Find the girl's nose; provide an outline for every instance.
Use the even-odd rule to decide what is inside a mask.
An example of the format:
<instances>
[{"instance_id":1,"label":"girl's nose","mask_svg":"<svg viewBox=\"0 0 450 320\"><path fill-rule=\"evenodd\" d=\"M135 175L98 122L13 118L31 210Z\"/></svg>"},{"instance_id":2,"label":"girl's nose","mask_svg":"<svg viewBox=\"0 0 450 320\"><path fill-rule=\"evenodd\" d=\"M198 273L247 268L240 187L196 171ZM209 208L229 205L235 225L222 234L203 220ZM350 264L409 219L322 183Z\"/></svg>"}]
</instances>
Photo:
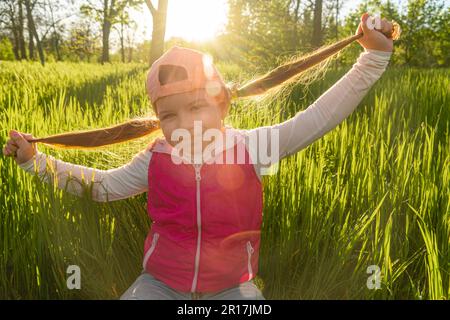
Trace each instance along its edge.
<instances>
[{"instance_id":1,"label":"girl's nose","mask_svg":"<svg viewBox=\"0 0 450 320\"><path fill-rule=\"evenodd\" d=\"M192 133L194 132L194 119L191 115L186 113L182 113L179 117L179 128L182 128L187 130Z\"/></svg>"}]
</instances>

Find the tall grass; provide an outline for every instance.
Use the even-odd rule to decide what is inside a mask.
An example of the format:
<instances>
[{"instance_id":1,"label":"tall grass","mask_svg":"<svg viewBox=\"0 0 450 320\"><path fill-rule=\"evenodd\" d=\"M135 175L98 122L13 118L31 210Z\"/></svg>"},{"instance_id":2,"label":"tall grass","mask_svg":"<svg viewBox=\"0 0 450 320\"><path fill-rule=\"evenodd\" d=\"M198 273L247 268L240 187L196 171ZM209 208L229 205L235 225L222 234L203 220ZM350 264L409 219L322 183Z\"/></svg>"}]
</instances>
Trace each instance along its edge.
<instances>
[{"instance_id":1,"label":"tall grass","mask_svg":"<svg viewBox=\"0 0 450 320\"><path fill-rule=\"evenodd\" d=\"M283 160L276 175L264 176L264 213L259 273L257 281L267 299L448 299L450 295L450 121L450 70L389 69L364 99L356 111L338 127L305 149ZM94 203L87 188L84 197L76 197L23 172L10 158L0 157L0 297L9 299L88 298L116 299L140 273L143 243L149 224L146 214L146 194L110 203ZM0 63L0 122L2 126L0 141L3 145L11 128L38 136L75 130L108 126L149 111L144 85L145 67L138 65L120 65L104 66L57 63L41 68L38 64ZM314 84L307 90L297 87L287 102L276 101L268 106L234 104L227 122L238 128L249 128L282 122L307 106L343 75L343 71L328 73L325 79ZM103 169L117 167L127 162L153 138L147 137L130 143L124 143L92 151L58 150L39 145L40 150L65 161ZM80 266L82 274L81 290L68 290L66 268L72 264ZM367 267L377 265L381 271L381 287L377 290L369 290ZM222 70L229 81L240 77L234 68L224 66Z\"/></svg>"}]
</instances>

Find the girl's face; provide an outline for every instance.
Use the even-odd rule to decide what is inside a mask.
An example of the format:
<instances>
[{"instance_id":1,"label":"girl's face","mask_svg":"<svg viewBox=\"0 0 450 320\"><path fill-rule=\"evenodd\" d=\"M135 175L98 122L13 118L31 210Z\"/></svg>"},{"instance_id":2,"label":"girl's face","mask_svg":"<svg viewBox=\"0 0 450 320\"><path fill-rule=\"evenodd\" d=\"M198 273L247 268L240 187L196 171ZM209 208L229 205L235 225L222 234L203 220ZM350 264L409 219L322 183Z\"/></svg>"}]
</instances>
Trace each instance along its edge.
<instances>
[{"instance_id":1,"label":"girl's face","mask_svg":"<svg viewBox=\"0 0 450 320\"><path fill-rule=\"evenodd\" d=\"M185 129L190 133L191 141L193 147L194 137L194 121L200 121L202 134L209 129L217 129L223 131L222 120L226 114L228 105L220 104L213 98L208 95L204 89L199 89L194 91L166 96L158 100L156 104L157 115L160 121L160 125L167 142L174 146L181 141L172 141L171 137L175 130L180 129ZM204 141L202 151L211 142L209 141Z\"/></svg>"}]
</instances>

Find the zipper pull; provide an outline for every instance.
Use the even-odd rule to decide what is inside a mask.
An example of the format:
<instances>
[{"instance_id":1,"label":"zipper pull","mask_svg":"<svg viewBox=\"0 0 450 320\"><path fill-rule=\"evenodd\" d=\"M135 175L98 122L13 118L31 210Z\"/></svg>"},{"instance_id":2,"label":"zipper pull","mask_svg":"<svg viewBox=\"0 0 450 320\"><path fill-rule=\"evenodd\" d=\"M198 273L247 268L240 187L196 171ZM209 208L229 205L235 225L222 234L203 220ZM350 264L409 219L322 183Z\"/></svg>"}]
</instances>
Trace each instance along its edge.
<instances>
[{"instance_id":1,"label":"zipper pull","mask_svg":"<svg viewBox=\"0 0 450 320\"><path fill-rule=\"evenodd\" d=\"M249 253L253 254L254 252L254 248L252 246L250 241L248 241L247 244L247 249Z\"/></svg>"},{"instance_id":2,"label":"zipper pull","mask_svg":"<svg viewBox=\"0 0 450 320\"><path fill-rule=\"evenodd\" d=\"M196 177L196 181L200 181L201 180L200 169L200 165L194 165Z\"/></svg>"},{"instance_id":3,"label":"zipper pull","mask_svg":"<svg viewBox=\"0 0 450 320\"><path fill-rule=\"evenodd\" d=\"M159 236L158 232L157 234L156 232L153 236L152 245L156 245L155 244Z\"/></svg>"}]
</instances>

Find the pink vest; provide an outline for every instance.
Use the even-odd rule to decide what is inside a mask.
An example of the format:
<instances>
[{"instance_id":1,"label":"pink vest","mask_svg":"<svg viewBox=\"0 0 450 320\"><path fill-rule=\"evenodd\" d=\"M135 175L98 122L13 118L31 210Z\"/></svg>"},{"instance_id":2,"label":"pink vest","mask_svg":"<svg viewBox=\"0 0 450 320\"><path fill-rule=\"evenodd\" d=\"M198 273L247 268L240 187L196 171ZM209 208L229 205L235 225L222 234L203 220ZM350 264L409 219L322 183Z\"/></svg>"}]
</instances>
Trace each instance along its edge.
<instances>
[{"instance_id":1,"label":"pink vest","mask_svg":"<svg viewBox=\"0 0 450 320\"><path fill-rule=\"evenodd\" d=\"M258 271L258 263L263 200L263 187L251 162L249 154L245 148L245 164L225 164L225 150L220 155L224 160L223 164L212 163L194 164L173 164L170 152L171 146L163 139L157 139L150 148L152 155L148 171L148 214L153 223L145 242L144 249L143 269L172 288L184 292L216 292L238 285L255 277ZM234 143L234 154L237 155L237 147L243 140Z\"/></svg>"}]
</instances>

